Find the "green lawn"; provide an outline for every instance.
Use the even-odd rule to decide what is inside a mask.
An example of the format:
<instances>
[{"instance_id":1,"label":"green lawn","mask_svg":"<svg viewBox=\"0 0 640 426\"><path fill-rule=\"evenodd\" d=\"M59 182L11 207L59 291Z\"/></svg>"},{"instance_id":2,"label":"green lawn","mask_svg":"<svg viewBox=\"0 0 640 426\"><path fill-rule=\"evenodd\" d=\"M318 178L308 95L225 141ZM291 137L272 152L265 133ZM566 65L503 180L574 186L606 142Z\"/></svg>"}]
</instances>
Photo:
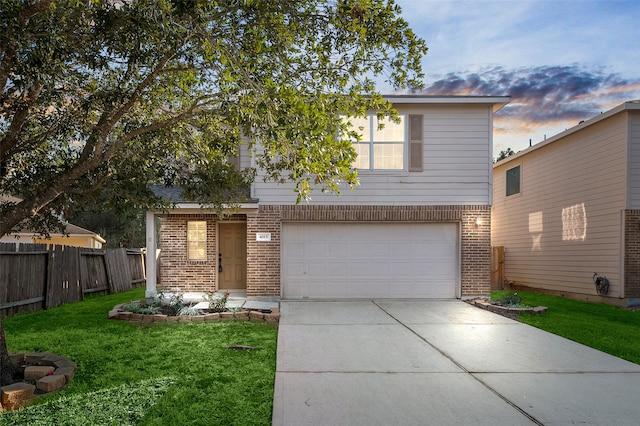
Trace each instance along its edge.
<instances>
[{"instance_id":1,"label":"green lawn","mask_svg":"<svg viewBox=\"0 0 640 426\"><path fill-rule=\"evenodd\" d=\"M184 425L267 425L271 423L277 332L275 325L242 322L135 325L127 322L107 319L107 313L116 304L144 297L144 288L139 288L130 292L114 295L93 297L82 302L32 314L20 315L3 320L10 351L47 351L62 355L77 362L75 378L65 390L43 400L38 404L16 412L0 414L0 425L20 424L41 425L59 424L70 425ZM252 351L227 350L228 345L247 345L260 348Z\"/></svg>"},{"instance_id":2,"label":"green lawn","mask_svg":"<svg viewBox=\"0 0 640 426\"><path fill-rule=\"evenodd\" d=\"M640 364L640 310L629 310L604 304L583 302L560 297L519 291L518 295L522 296L522 304L533 306L546 306L549 311L540 315L534 315L520 314L520 321L627 360ZM513 292L497 291L492 293L492 300L500 300L507 294Z\"/></svg>"}]
</instances>

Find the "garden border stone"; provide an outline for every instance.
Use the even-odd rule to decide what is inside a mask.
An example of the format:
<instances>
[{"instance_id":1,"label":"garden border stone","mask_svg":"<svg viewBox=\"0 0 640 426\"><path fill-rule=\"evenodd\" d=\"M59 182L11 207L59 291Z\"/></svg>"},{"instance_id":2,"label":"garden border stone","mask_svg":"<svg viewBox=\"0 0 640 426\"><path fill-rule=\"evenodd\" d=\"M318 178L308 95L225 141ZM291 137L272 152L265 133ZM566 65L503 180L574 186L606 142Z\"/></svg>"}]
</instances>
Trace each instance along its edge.
<instances>
[{"instance_id":1,"label":"garden border stone","mask_svg":"<svg viewBox=\"0 0 640 426\"><path fill-rule=\"evenodd\" d=\"M203 322L218 322L239 321L244 322L248 321L253 322L263 322L275 324L279 324L280 314L280 310L277 308L272 309L270 313L259 310L244 309L239 311L229 311L217 313L212 313L208 312L201 315L188 316L184 315L180 316L170 316L159 314L142 314L132 313L121 309L126 303L115 305L108 315L108 319L128 321L134 323L154 324L157 323L180 323Z\"/></svg>"}]
</instances>

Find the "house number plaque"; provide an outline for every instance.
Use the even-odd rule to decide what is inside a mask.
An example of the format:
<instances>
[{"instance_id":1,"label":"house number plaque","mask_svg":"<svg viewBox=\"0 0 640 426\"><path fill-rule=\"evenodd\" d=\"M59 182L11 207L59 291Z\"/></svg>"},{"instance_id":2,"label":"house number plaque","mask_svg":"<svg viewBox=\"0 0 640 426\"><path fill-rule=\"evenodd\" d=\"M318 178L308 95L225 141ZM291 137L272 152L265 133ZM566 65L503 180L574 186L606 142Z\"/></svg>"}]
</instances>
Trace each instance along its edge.
<instances>
[{"instance_id":1,"label":"house number plaque","mask_svg":"<svg viewBox=\"0 0 640 426\"><path fill-rule=\"evenodd\" d=\"M260 241L265 242L271 241L271 233L263 232L260 232L256 233L256 241Z\"/></svg>"}]
</instances>

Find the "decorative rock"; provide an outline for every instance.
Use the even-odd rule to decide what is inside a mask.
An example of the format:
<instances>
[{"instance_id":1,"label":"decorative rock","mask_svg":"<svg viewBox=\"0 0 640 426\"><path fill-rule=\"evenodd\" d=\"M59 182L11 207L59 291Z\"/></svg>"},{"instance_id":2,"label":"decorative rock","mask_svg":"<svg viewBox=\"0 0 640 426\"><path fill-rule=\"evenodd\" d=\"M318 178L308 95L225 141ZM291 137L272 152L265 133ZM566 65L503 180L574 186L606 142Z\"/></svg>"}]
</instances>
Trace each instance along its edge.
<instances>
[{"instance_id":1,"label":"decorative rock","mask_svg":"<svg viewBox=\"0 0 640 426\"><path fill-rule=\"evenodd\" d=\"M51 375L42 378L36 382L36 387L40 390L46 392L50 392L62 389L65 385L67 381L65 375Z\"/></svg>"},{"instance_id":2,"label":"decorative rock","mask_svg":"<svg viewBox=\"0 0 640 426\"><path fill-rule=\"evenodd\" d=\"M55 369L51 366L29 366L25 368L24 375L24 380L37 380L53 373Z\"/></svg>"},{"instance_id":3,"label":"decorative rock","mask_svg":"<svg viewBox=\"0 0 640 426\"><path fill-rule=\"evenodd\" d=\"M25 354L23 353L13 353L15 354L10 354L9 357L12 364L17 365L18 365L24 362L25 358Z\"/></svg>"},{"instance_id":4,"label":"decorative rock","mask_svg":"<svg viewBox=\"0 0 640 426\"><path fill-rule=\"evenodd\" d=\"M47 353L35 352L36 353L31 353L26 355L24 360L28 363L32 365L40 365L42 359L50 355L51 354Z\"/></svg>"},{"instance_id":5,"label":"decorative rock","mask_svg":"<svg viewBox=\"0 0 640 426\"><path fill-rule=\"evenodd\" d=\"M1 403L3 408L7 410L14 410L23 406L26 401L33 397L36 387L30 384L21 382L1 387Z\"/></svg>"},{"instance_id":6,"label":"decorative rock","mask_svg":"<svg viewBox=\"0 0 640 426\"><path fill-rule=\"evenodd\" d=\"M221 312L220 315L220 320L223 321L232 321L234 318L234 313L232 312Z\"/></svg>"},{"instance_id":7,"label":"decorative rock","mask_svg":"<svg viewBox=\"0 0 640 426\"><path fill-rule=\"evenodd\" d=\"M219 321L220 317L219 313L210 313L202 315L205 321L206 322L215 322Z\"/></svg>"},{"instance_id":8,"label":"decorative rock","mask_svg":"<svg viewBox=\"0 0 640 426\"><path fill-rule=\"evenodd\" d=\"M249 315L250 320L259 322L264 321L264 315L262 312L258 311L251 311L250 310Z\"/></svg>"},{"instance_id":9,"label":"decorative rock","mask_svg":"<svg viewBox=\"0 0 640 426\"><path fill-rule=\"evenodd\" d=\"M119 312L115 318L119 320L130 320L131 318L132 313L130 312Z\"/></svg>"},{"instance_id":10,"label":"decorative rock","mask_svg":"<svg viewBox=\"0 0 640 426\"><path fill-rule=\"evenodd\" d=\"M66 380L67 383L73 380L75 373L75 368L73 367L60 367L62 368L57 368L54 373L54 375L61 375L65 376Z\"/></svg>"},{"instance_id":11,"label":"decorative rock","mask_svg":"<svg viewBox=\"0 0 640 426\"><path fill-rule=\"evenodd\" d=\"M62 358L61 360L55 361L53 366L58 369L59 368L61 368L70 367L75 369L76 365L76 363L66 358Z\"/></svg>"},{"instance_id":12,"label":"decorative rock","mask_svg":"<svg viewBox=\"0 0 640 426\"><path fill-rule=\"evenodd\" d=\"M269 323L278 323L279 321L280 315L278 314L271 313L269 314L265 314L264 317L265 321Z\"/></svg>"},{"instance_id":13,"label":"decorative rock","mask_svg":"<svg viewBox=\"0 0 640 426\"><path fill-rule=\"evenodd\" d=\"M67 359L63 357L55 354L51 354L41 359L40 363L43 365L51 366L55 366L57 361L60 361L65 359Z\"/></svg>"},{"instance_id":14,"label":"decorative rock","mask_svg":"<svg viewBox=\"0 0 640 426\"><path fill-rule=\"evenodd\" d=\"M249 319L249 313L246 311L239 311L234 313L234 319L238 321L248 321Z\"/></svg>"}]
</instances>

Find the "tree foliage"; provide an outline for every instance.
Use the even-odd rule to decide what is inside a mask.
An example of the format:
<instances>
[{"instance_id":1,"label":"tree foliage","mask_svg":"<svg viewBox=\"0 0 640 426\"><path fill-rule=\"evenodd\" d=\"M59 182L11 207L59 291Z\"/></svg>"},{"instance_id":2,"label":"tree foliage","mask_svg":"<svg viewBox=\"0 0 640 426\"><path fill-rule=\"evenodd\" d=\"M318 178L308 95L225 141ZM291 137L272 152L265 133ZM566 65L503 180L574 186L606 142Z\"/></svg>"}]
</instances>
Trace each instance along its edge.
<instances>
[{"instance_id":1,"label":"tree foliage","mask_svg":"<svg viewBox=\"0 0 640 426\"><path fill-rule=\"evenodd\" d=\"M313 186L337 192L339 183L357 184L357 176L351 165L355 155L340 115L363 116L369 108L393 115L393 110L376 91L376 83L383 79L393 88L420 88L420 61L427 48L399 16L399 8L390 0L219 0L3 0L0 9L0 167L0 194L11 194L21 198L22 202L0 202L0 235L23 226L45 233L56 226L58 213L90 196L106 197L111 206L148 207L162 203L149 190L149 183L183 187L188 198L218 206L243 195L256 170L238 170L226 160L237 153L242 142L252 151L255 165L263 169L268 180L294 180L299 201L307 198Z\"/></svg>"},{"instance_id":2,"label":"tree foliage","mask_svg":"<svg viewBox=\"0 0 640 426\"><path fill-rule=\"evenodd\" d=\"M498 162L502 160L506 159L506 158L516 154L509 146L506 150L501 150L494 162Z\"/></svg>"}]
</instances>

